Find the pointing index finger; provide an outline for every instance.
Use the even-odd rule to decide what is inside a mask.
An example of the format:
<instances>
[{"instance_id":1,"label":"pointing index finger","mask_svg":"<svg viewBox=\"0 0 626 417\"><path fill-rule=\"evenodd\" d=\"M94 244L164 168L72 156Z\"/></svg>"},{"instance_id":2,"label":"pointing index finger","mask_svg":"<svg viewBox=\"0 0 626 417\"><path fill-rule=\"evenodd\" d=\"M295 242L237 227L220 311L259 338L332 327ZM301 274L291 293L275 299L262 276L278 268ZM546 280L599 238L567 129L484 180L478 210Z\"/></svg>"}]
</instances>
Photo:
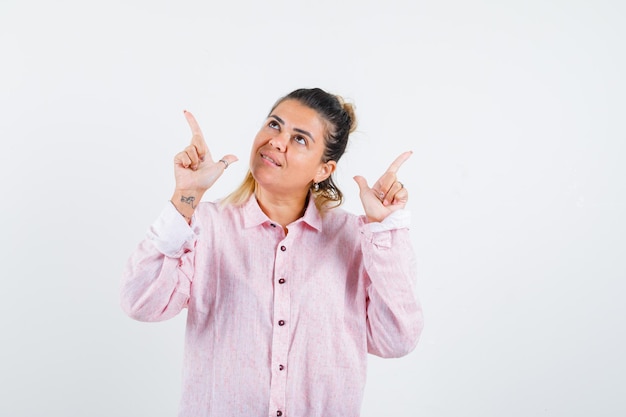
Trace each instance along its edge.
<instances>
[{"instance_id":1,"label":"pointing index finger","mask_svg":"<svg viewBox=\"0 0 626 417\"><path fill-rule=\"evenodd\" d=\"M198 123L193 115L189 111L185 110L184 114L192 132L191 144L195 146L197 150L199 156L202 161L205 157L208 153L209 159L210 157L208 147L204 139L202 132Z\"/></svg>"},{"instance_id":2,"label":"pointing index finger","mask_svg":"<svg viewBox=\"0 0 626 417\"><path fill-rule=\"evenodd\" d=\"M187 121L191 129L193 136L198 135L203 136L200 127L195 118L189 111L185 110L184 113Z\"/></svg>"},{"instance_id":3,"label":"pointing index finger","mask_svg":"<svg viewBox=\"0 0 626 417\"><path fill-rule=\"evenodd\" d=\"M396 173L404 162L411 156L413 152L412 151L408 151L403 153L395 159L389 167L387 171L387 172Z\"/></svg>"}]
</instances>

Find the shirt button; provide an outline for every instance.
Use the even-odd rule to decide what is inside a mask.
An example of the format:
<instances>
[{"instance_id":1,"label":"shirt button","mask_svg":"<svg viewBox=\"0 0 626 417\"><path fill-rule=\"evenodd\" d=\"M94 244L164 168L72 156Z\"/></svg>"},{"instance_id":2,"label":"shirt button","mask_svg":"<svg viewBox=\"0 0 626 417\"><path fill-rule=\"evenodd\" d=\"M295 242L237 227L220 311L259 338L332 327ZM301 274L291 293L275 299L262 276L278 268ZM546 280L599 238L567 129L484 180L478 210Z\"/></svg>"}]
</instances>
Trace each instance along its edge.
<instances>
[{"instance_id":1,"label":"shirt button","mask_svg":"<svg viewBox=\"0 0 626 417\"><path fill-rule=\"evenodd\" d=\"M281 248L281 251L285 252L283 251L286 251L287 248L285 246L281 246L280 250Z\"/></svg>"},{"instance_id":2,"label":"shirt button","mask_svg":"<svg viewBox=\"0 0 626 417\"><path fill-rule=\"evenodd\" d=\"M282 411L279 410L277 411L277 415L278 417L282 416L283 412L282 414Z\"/></svg>"},{"instance_id":3,"label":"shirt button","mask_svg":"<svg viewBox=\"0 0 626 417\"><path fill-rule=\"evenodd\" d=\"M283 284L285 283L285 279L283 278L281 278L278 280L279 284Z\"/></svg>"},{"instance_id":4,"label":"shirt button","mask_svg":"<svg viewBox=\"0 0 626 417\"><path fill-rule=\"evenodd\" d=\"M281 364L280 366L279 364L279 369L280 371L284 370L284 366Z\"/></svg>"},{"instance_id":5,"label":"shirt button","mask_svg":"<svg viewBox=\"0 0 626 417\"><path fill-rule=\"evenodd\" d=\"M279 320L278 322L279 326L283 326L285 323L285 321L283 320Z\"/></svg>"}]
</instances>

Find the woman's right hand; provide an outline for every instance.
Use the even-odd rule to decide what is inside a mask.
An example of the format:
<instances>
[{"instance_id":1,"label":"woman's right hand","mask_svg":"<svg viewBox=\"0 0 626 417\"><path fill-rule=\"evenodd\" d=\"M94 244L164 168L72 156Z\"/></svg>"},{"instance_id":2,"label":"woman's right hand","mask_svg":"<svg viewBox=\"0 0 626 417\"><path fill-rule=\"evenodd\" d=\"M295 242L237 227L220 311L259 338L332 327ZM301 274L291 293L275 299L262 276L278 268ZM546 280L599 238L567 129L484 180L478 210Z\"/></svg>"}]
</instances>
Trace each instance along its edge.
<instances>
[{"instance_id":1,"label":"woman's right hand","mask_svg":"<svg viewBox=\"0 0 626 417\"><path fill-rule=\"evenodd\" d=\"M226 155L222 159L215 162L212 157L197 121L190 112L186 111L184 113L192 132L192 136L190 145L176 155L174 159L174 164L176 185L176 189L202 194L211 187L222 174L228 165L239 160L235 155Z\"/></svg>"},{"instance_id":2,"label":"woman's right hand","mask_svg":"<svg viewBox=\"0 0 626 417\"><path fill-rule=\"evenodd\" d=\"M194 209L204 193L212 186L230 164L239 160L236 156L230 154L217 161L213 161L212 157L197 121L190 112L186 111L184 113L192 132L191 144L174 157L174 166L176 187L172 201L178 210L189 222Z\"/></svg>"}]
</instances>

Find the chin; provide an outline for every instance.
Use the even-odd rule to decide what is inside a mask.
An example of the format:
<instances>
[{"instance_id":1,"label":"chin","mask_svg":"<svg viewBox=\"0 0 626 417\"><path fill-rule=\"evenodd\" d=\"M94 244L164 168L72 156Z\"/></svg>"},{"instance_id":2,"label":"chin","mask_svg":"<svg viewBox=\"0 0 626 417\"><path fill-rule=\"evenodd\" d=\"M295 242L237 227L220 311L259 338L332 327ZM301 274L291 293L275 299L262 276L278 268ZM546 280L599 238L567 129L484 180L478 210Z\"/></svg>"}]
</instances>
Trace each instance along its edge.
<instances>
[{"instance_id":1,"label":"chin","mask_svg":"<svg viewBox=\"0 0 626 417\"><path fill-rule=\"evenodd\" d=\"M273 183L278 182L275 176L271 176L266 170L261 169L257 166L251 165L250 170L252 176L258 185L264 187L271 185Z\"/></svg>"}]
</instances>

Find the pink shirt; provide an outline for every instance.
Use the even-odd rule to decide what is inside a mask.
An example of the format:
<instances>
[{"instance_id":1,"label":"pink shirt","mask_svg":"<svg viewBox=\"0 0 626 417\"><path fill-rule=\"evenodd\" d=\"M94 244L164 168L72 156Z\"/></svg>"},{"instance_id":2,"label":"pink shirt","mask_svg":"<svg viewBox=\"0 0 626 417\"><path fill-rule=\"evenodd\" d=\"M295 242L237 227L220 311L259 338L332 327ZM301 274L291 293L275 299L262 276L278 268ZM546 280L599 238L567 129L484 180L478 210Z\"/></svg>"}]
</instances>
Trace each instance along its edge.
<instances>
[{"instance_id":1,"label":"pink shirt","mask_svg":"<svg viewBox=\"0 0 626 417\"><path fill-rule=\"evenodd\" d=\"M367 352L384 357L399 357L414 350L422 328L422 309L414 294L415 262L408 231L409 213L403 210L395 212L381 223L366 224L363 216L356 216L337 208L321 216L312 199L304 216L288 226L288 235L263 213L254 197L240 207L200 202L190 227L169 203L130 259L124 274L121 293L122 307L130 317L144 322L169 319L187 307L187 322L180 417L239 417L274 416L297 417L359 416L366 376Z\"/></svg>"}]
</instances>

